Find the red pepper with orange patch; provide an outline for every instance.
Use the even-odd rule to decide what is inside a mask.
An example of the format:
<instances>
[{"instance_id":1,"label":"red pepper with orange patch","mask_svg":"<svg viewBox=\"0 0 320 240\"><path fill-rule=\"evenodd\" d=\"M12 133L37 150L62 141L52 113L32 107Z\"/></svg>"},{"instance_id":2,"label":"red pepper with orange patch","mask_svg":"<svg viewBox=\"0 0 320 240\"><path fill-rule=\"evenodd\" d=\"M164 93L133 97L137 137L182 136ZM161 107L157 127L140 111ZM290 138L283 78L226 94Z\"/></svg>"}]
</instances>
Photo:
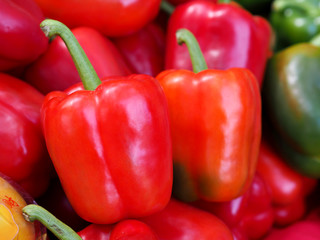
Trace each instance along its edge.
<instances>
[{"instance_id":1,"label":"red pepper with orange patch","mask_svg":"<svg viewBox=\"0 0 320 240\"><path fill-rule=\"evenodd\" d=\"M251 183L255 173L261 134L261 100L259 87L256 78L248 69L240 68L235 68L224 70L207 69L206 65L196 40L189 30L183 29L177 32L178 41L185 42L189 49L194 68L194 72L187 70L169 70L162 72L156 77L164 90L168 102L173 150L174 179L173 186L173 195L184 201L193 201L197 199L202 199L210 201L228 201L243 194Z\"/></svg>"}]
</instances>

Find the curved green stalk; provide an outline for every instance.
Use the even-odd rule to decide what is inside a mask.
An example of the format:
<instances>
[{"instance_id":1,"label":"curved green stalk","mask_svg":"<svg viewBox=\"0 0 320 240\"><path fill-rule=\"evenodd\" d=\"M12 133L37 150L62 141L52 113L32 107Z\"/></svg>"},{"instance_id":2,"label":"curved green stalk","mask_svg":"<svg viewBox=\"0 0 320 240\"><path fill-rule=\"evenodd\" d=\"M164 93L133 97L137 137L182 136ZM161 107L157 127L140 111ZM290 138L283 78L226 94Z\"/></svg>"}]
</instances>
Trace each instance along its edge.
<instances>
[{"instance_id":1,"label":"curved green stalk","mask_svg":"<svg viewBox=\"0 0 320 240\"><path fill-rule=\"evenodd\" d=\"M179 29L176 33L176 35L177 41L179 45L185 43L188 49L190 56L194 72L197 73L204 70L208 69L206 62L200 48L199 44L197 40L191 32L187 29Z\"/></svg>"},{"instance_id":2,"label":"curved green stalk","mask_svg":"<svg viewBox=\"0 0 320 240\"><path fill-rule=\"evenodd\" d=\"M63 223L59 220L53 215L45 209L43 207L33 204L29 204L22 209L23 215L26 220L30 222L39 221L59 239L62 240L82 240L82 238L72 229L68 226Z\"/></svg>"},{"instance_id":3,"label":"curved green stalk","mask_svg":"<svg viewBox=\"0 0 320 240\"><path fill-rule=\"evenodd\" d=\"M76 39L73 34L67 26L60 22L55 20L47 19L41 22L40 26L42 30L46 36L51 37L56 35L60 36L65 43L71 55L73 60L81 79L85 89L88 90L94 90L97 86L101 84L101 80L100 80L93 67L86 55Z\"/></svg>"}]
</instances>

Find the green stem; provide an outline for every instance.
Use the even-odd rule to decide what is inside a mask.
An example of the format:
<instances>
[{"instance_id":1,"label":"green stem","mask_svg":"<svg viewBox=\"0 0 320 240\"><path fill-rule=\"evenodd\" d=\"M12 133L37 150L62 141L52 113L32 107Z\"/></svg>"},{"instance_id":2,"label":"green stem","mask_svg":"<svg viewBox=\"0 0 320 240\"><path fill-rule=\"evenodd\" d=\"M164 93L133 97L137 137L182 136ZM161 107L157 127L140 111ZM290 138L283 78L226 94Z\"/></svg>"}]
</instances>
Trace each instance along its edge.
<instances>
[{"instance_id":1,"label":"green stem","mask_svg":"<svg viewBox=\"0 0 320 240\"><path fill-rule=\"evenodd\" d=\"M171 4L168 2L164 0L162 0L160 5L160 9L167 13L167 14L171 15L175 9L175 7Z\"/></svg>"},{"instance_id":2,"label":"green stem","mask_svg":"<svg viewBox=\"0 0 320 240\"><path fill-rule=\"evenodd\" d=\"M177 41L179 45L185 43L188 49L190 56L194 72L197 73L204 70L208 69L206 62L200 48L198 41L190 31L186 29L179 29L176 33L176 35Z\"/></svg>"},{"instance_id":3,"label":"green stem","mask_svg":"<svg viewBox=\"0 0 320 240\"><path fill-rule=\"evenodd\" d=\"M73 230L68 226L63 223L45 209L40 206L33 204L29 204L22 209L23 215L26 220L30 222L39 221L59 239L62 240L82 240L82 238Z\"/></svg>"},{"instance_id":4,"label":"green stem","mask_svg":"<svg viewBox=\"0 0 320 240\"><path fill-rule=\"evenodd\" d=\"M56 35L60 36L65 43L71 55L73 60L81 79L85 89L88 90L94 90L97 86L101 84L101 81L95 71L92 65L81 47L78 42L69 28L62 23L58 21L50 19L47 19L41 22L40 26L42 30L46 36L51 37Z\"/></svg>"},{"instance_id":5,"label":"green stem","mask_svg":"<svg viewBox=\"0 0 320 240\"><path fill-rule=\"evenodd\" d=\"M230 3L232 1L230 0L218 0L218 3Z\"/></svg>"}]
</instances>

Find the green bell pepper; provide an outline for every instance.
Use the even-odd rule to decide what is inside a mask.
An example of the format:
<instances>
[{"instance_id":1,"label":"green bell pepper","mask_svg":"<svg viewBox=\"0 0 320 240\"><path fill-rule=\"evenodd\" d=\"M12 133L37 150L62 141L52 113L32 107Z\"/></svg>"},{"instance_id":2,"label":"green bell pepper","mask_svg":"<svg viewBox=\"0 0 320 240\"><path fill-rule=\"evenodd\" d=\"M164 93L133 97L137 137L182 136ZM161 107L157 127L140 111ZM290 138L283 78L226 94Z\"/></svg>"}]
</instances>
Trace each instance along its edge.
<instances>
[{"instance_id":1,"label":"green bell pepper","mask_svg":"<svg viewBox=\"0 0 320 240\"><path fill-rule=\"evenodd\" d=\"M320 77L320 39L318 37L313 39L311 43L301 43L295 44L280 51L272 56L268 63L262 91L263 102L268 117L277 133L275 139L280 150L287 160L290 165L300 172L308 176L320 178Z\"/></svg>"},{"instance_id":2,"label":"green bell pepper","mask_svg":"<svg viewBox=\"0 0 320 240\"><path fill-rule=\"evenodd\" d=\"M306 42L319 33L320 33L320 0L275 0L272 4L271 11L269 19L272 26L275 32L276 38L276 50L279 50L296 43Z\"/></svg>"}]
</instances>

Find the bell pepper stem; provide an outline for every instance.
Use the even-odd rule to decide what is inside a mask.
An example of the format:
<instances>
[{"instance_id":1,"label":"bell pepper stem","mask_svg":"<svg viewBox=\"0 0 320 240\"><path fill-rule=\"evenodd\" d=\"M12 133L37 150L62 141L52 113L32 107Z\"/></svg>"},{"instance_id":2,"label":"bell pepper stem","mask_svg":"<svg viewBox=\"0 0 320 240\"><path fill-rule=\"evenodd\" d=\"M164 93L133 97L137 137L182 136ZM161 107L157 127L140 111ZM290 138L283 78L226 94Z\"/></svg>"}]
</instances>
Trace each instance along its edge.
<instances>
[{"instance_id":1,"label":"bell pepper stem","mask_svg":"<svg viewBox=\"0 0 320 240\"><path fill-rule=\"evenodd\" d=\"M197 40L195 37L189 30L183 28L176 31L176 38L179 45L181 45L185 43L188 49L190 56L194 72L197 73L204 70L208 69L207 65Z\"/></svg>"},{"instance_id":2,"label":"bell pepper stem","mask_svg":"<svg viewBox=\"0 0 320 240\"><path fill-rule=\"evenodd\" d=\"M230 3L232 1L230 0L218 0L218 3Z\"/></svg>"},{"instance_id":3,"label":"bell pepper stem","mask_svg":"<svg viewBox=\"0 0 320 240\"><path fill-rule=\"evenodd\" d=\"M62 23L58 21L50 19L46 19L40 23L40 27L47 37L51 37L56 35L60 36L65 43L72 57L74 63L76 67L82 81L83 85L86 90L95 90L97 86L101 84L101 81L98 76L93 67L82 48L68 27Z\"/></svg>"},{"instance_id":4,"label":"bell pepper stem","mask_svg":"<svg viewBox=\"0 0 320 240\"><path fill-rule=\"evenodd\" d=\"M171 15L175 9L175 7L171 4L168 2L164 0L162 0L160 5L160 9L167 13L167 14Z\"/></svg>"},{"instance_id":5,"label":"bell pepper stem","mask_svg":"<svg viewBox=\"0 0 320 240\"><path fill-rule=\"evenodd\" d=\"M23 215L26 220L30 222L39 221L59 239L62 240L82 240L82 238L72 229L68 226L63 223L59 220L53 215L41 206L33 204L29 204L22 209Z\"/></svg>"}]
</instances>

